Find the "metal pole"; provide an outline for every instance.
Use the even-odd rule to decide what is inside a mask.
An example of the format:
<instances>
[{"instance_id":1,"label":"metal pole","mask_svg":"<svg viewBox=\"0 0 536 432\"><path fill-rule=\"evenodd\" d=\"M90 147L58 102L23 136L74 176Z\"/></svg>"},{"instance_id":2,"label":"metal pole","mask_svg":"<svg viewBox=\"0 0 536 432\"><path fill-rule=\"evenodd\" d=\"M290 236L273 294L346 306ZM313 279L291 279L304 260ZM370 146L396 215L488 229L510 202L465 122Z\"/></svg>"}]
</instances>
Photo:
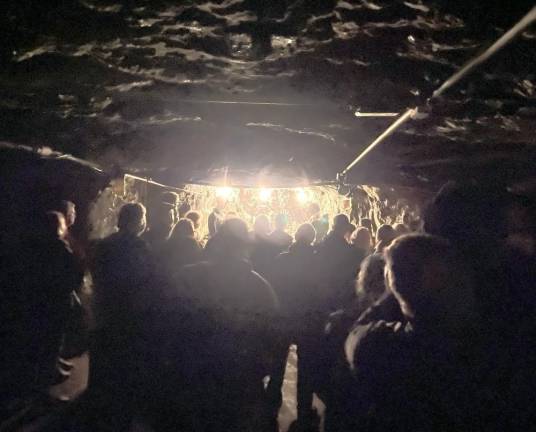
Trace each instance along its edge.
<instances>
[{"instance_id":1,"label":"metal pole","mask_svg":"<svg viewBox=\"0 0 536 432\"><path fill-rule=\"evenodd\" d=\"M475 68L489 59L493 55L514 39L536 20L536 6L535 6L514 26L479 56L469 61L458 71L454 74L446 81L433 93L432 98L438 97L468 74Z\"/></svg>"},{"instance_id":2,"label":"metal pole","mask_svg":"<svg viewBox=\"0 0 536 432\"><path fill-rule=\"evenodd\" d=\"M493 55L514 39L536 20L536 6L534 6L522 19L479 56L467 62L464 66L441 85L432 95L431 99L438 97L452 86L458 82L478 66L486 61ZM378 137L351 163L337 176L342 178L360 161L373 149L382 142L398 128L410 118L414 117L418 110L416 106L415 108L409 109Z\"/></svg>"},{"instance_id":3,"label":"metal pole","mask_svg":"<svg viewBox=\"0 0 536 432\"><path fill-rule=\"evenodd\" d=\"M349 170L350 170L371 151L378 145L382 142L389 136L399 127L404 123L410 118L414 117L418 111L417 107L409 109L393 123L381 134L353 161L341 172L342 176L346 175Z\"/></svg>"}]
</instances>

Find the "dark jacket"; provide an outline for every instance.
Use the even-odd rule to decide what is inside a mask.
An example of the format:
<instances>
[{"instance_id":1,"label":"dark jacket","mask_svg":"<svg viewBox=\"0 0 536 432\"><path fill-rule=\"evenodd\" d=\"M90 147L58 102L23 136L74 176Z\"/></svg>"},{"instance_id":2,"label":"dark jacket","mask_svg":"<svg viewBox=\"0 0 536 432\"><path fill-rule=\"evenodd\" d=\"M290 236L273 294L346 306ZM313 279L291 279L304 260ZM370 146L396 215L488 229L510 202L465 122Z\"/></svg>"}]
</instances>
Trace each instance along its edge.
<instances>
[{"instance_id":1,"label":"dark jacket","mask_svg":"<svg viewBox=\"0 0 536 432\"><path fill-rule=\"evenodd\" d=\"M21 393L30 388L46 387L52 381L63 335L69 318L71 293L79 288L84 274L66 243L57 238L35 238L22 241L2 256L3 271L0 281L0 315L1 319L0 344L2 351L0 367L0 386L7 396L11 390L10 385L16 385L15 390Z\"/></svg>"},{"instance_id":2,"label":"dark jacket","mask_svg":"<svg viewBox=\"0 0 536 432\"><path fill-rule=\"evenodd\" d=\"M208 226L209 236L211 238L215 235L219 228L223 220L223 216L221 212L221 211L216 208L210 213L210 214L207 221Z\"/></svg>"},{"instance_id":3,"label":"dark jacket","mask_svg":"<svg viewBox=\"0 0 536 432\"><path fill-rule=\"evenodd\" d=\"M253 239L250 246L250 260L254 270L259 273L263 277L269 279L274 265L275 259L280 252L280 247L270 241L268 237L254 235Z\"/></svg>"},{"instance_id":4,"label":"dark jacket","mask_svg":"<svg viewBox=\"0 0 536 432\"><path fill-rule=\"evenodd\" d=\"M276 257L271 275L272 281L281 303L281 313L288 317L294 317L302 320L304 316L317 310L319 300L316 285L316 274L314 270L316 257L314 247L305 244L295 243L290 246L288 252L282 253Z\"/></svg>"},{"instance_id":5,"label":"dark jacket","mask_svg":"<svg viewBox=\"0 0 536 432\"><path fill-rule=\"evenodd\" d=\"M271 286L253 270L248 262L229 257L221 257L217 260L185 266L178 276L178 286L177 297L169 314L174 336L168 356L187 391L187 404L197 411L198 422L210 422L216 430L234 430L236 423L244 420L240 414L249 407L263 402L264 395L263 378L269 374L272 367L274 346L276 342L276 333L273 328L278 307L278 300Z\"/></svg>"},{"instance_id":6,"label":"dark jacket","mask_svg":"<svg viewBox=\"0 0 536 432\"><path fill-rule=\"evenodd\" d=\"M138 236L118 232L97 243L92 264L92 273L94 285L94 297L95 311L98 327L112 325L129 326L138 321L140 314L143 314L159 301L154 290L158 284L153 257L146 242Z\"/></svg>"},{"instance_id":7,"label":"dark jacket","mask_svg":"<svg viewBox=\"0 0 536 432\"><path fill-rule=\"evenodd\" d=\"M280 253L288 250L292 243L293 239L289 234L284 231L280 230L273 230L268 237L269 241L277 248Z\"/></svg>"},{"instance_id":8,"label":"dark jacket","mask_svg":"<svg viewBox=\"0 0 536 432\"><path fill-rule=\"evenodd\" d=\"M360 264L364 257L359 250L348 244L345 239L336 236L332 231L317 248L317 264L315 267L318 274L318 279L321 290L325 298L324 304L326 308L326 313L347 307L352 302L355 295L354 286L354 282L359 270Z\"/></svg>"},{"instance_id":9,"label":"dark jacket","mask_svg":"<svg viewBox=\"0 0 536 432\"><path fill-rule=\"evenodd\" d=\"M172 235L166 242L159 255L165 271L171 276L175 275L180 271L183 266L196 263L202 260L203 251L200 245L194 238L188 237L175 237Z\"/></svg>"},{"instance_id":10,"label":"dark jacket","mask_svg":"<svg viewBox=\"0 0 536 432\"><path fill-rule=\"evenodd\" d=\"M440 332L416 328L408 323L377 321L364 325L356 326L348 336L345 346L346 357L353 379L343 392L337 408L340 412L340 429L360 431L429 431L496 430L502 427L497 421L495 408L488 373L485 344L479 337L477 330L468 328L466 333L455 338L444 337Z\"/></svg>"}]
</instances>

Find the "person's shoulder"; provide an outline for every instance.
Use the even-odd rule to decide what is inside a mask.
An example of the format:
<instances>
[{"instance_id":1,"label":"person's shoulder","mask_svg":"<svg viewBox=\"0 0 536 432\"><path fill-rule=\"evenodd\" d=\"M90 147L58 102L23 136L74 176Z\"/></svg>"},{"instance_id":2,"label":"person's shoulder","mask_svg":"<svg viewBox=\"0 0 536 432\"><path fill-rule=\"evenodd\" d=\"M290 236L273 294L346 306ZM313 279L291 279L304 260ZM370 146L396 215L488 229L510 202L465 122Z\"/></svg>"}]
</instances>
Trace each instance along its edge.
<instances>
[{"instance_id":1,"label":"person's shoulder","mask_svg":"<svg viewBox=\"0 0 536 432\"><path fill-rule=\"evenodd\" d=\"M289 258L292 254L290 252L286 251L287 252L282 252L277 255L275 259L276 263L279 263L284 262L289 259Z\"/></svg>"},{"instance_id":2,"label":"person's shoulder","mask_svg":"<svg viewBox=\"0 0 536 432\"><path fill-rule=\"evenodd\" d=\"M286 240L292 242L293 238L290 234L286 232L282 232L282 237Z\"/></svg>"},{"instance_id":3,"label":"person's shoulder","mask_svg":"<svg viewBox=\"0 0 536 432\"><path fill-rule=\"evenodd\" d=\"M101 239L95 240L93 244L93 248L97 253L101 253L108 249L113 245L115 244L118 238L118 233L114 233L110 235Z\"/></svg>"},{"instance_id":4,"label":"person's shoulder","mask_svg":"<svg viewBox=\"0 0 536 432\"><path fill-rule=\"evenodd\" d=\"M317 254L322 253L326 247L327 243L326 242L326 236L325 238L315 244L315 250Z\"/></svg>"},{"instance_id":5,"label":"person's shoulder","mask_svg":"<svg viewBox=\"0 0 536 432\"><path fill-rule=\"evenodd\" d=\"M249 269L249 275L250 279L254 284L256 287L261 288L267 288L271 289L271 285L268 281L267 279L266 279L253 269Z\"/></svg>"},{"instance_id":6,"label":"person's shoulder","mask_svg":"<svg viewBox=\"0 0 536 432\"><path fill-rule=\"evenodd\" d=\"M187 277L196 275L201 274L206 274L212 271L215 265L208 261L201 261L196 263L185 265L182 267L178 274L180 276Z\"/></svg>"},{"instance_id":7,"label":"person's shoulder","mask_svg":"<svg viewBox=\"0 0 536 432\"><path fill-rule=\"evenodd\" d=\"M371 322L380 320L389 321L403 321L404 319L397 299L390 291L386 291L379 300L378 300L361 314L358 318L355 325L364 325Z\"/></svg>"},{"instance_id":8,"label":"person's shoulder","mask_svg":"<svg viewBox=\"0 0 536 432\"><path fill-rule=\"evenodd\" d=\"M202 261L197 263L185 265L177 272L174 279L180 291L184 291L188 292L196 287L200 284L202 284L204 289L207 289L206 284L206 278L214 273L214 267L210 262Z\"/></svg>"},{"instance_id":9,"label":"person's shoulder","mask_svg":"<svg viewBox=\"0 0 536 432\"><path fill-rule=\"evenodd\" d=\"M381 362L389 362L396 357L400 348L400 344L403 344L410 329L408 326L400 322L389 322L381 320L354 326L347 337L345 344L345 351L346 359L350 367L354 371L360 367Z\"/></svg>"},{"instance_id":10,"label":"person's shoulder","mask_svg":"<svg viewBox=\"0 0 536 432\"><path fill-rule=\"evenodd\" d=\"M200 243L195 238L191 237L187 237L186 239L185 237L185 244L189 247L193 249L197 249L201 250L202 249Z\"/></svg>"},{"instance_id":11,"label":"person's shoulder","mask_svg":"<svg viewBox=\"0 0 536 432\"><path fill-rule=\"evenodd\" d=\"M150 253L154 251L154 250L146 240L140 236L127 236L129 237L124 237L118 242L121 248L125 248L126 250L131 252L145 255Z\"/></svg>"},{"instance_id":12,"label":"person's shoulder","mask_svg":"<svg viewBox=\"0 0 536 432\"><path fill-rule=\"evenodd\" d=\"M268 281L268 280L252 269L249 272L252 284L251 284L257 292L257 294L264 293L267 298L271 303L271 306L276 309L279 308L279 300L272 286Z\"/></svg>"}]
</instances>

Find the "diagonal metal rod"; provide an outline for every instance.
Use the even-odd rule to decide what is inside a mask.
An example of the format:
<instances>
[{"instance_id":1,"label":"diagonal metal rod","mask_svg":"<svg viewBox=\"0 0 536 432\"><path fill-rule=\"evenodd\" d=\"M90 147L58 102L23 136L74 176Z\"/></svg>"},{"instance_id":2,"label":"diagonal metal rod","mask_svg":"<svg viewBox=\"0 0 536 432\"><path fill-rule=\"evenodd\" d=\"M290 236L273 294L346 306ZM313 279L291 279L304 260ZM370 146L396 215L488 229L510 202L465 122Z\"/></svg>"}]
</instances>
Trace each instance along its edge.
<instances>
[{"instance_id":1,"label":"diagonal metal rod","mask_svg":"<svg viewBox=\"0 0 536 432\"><path fill-rule=\"evenodd\" d=\"M344 175L350 170L371 151L378 145L382 142L389 136L399 127L409 119L416 115L418 108L410 108L401 116L394 122L381 134L353 161L343 170L341 174Z\"/></svg>"},{"instance_id":2,"label":"diagonal metal rod","mask_svg":"<svg viewBox=\"0 0 536 432\"><path fill-rule=\"evenodd\" d=\"M469 61L458 71L454 74L446 81L433 93L432 98L438 97L468 74L475 68L489 59L493 55L513 40L520 34L530 25L536 20L536 5L522 19L479 56Z\"/></svg>"},{"instance_id":3,"label":"diagonal metal rod","mask_svg":"<svg viewBox=\"0 0 536 432\"><path fill-rule=\"evenodd\" d=\"M534 6L522 19L479 56L471 60L467 63L440 86L432 95L431 99L438 97L451 87L458 82L478 66L486 61L493 55L509 43L525 30L529 26L536 21L536 6ZM382 142L410 118L414 117L418 111L418 107L409 109L390 126L379 136L340 173L343 177L373 149Z\"/></svg>"}]
</instances>

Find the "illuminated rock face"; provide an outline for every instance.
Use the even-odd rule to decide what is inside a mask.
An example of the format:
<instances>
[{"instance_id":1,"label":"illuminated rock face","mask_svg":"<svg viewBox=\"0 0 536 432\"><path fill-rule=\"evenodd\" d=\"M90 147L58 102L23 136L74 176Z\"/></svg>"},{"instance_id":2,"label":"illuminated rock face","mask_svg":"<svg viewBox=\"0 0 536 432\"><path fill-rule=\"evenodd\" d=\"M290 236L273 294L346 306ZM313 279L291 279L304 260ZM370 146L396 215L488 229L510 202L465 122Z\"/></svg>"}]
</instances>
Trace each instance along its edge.
<instances>
[{"instance_id":1,"label":"illuminated rock face","mask_svg":"<svg viewBox=\"0 0 536 432\"><path fill-rule=\"evenodd\" d=\"M170 180L177 177L200 178L212 170L226 167L254 172L267 171L319 180L332 180L392 119L356 118L354 112L399 112L409 106L423 105L432 92L461 65L516 22L533 5L531 0L483 2L414 0L405 2L352 0L286 1L191 1L117 2L105 0L87 0L78 2L13 2L1 19L2 44L0 55L3 64L0 138L35 146L45 145L110 165L116 164ZM371 184L407 184L426 188L451 177L482 176L511 183L531 177L536 157L534 122L536 44L534 28L447 94L427 117L410 123L351 173L352 182ZM220 104L213 101L272 102L278 105Z\"/></svg>"}]
</instances>

